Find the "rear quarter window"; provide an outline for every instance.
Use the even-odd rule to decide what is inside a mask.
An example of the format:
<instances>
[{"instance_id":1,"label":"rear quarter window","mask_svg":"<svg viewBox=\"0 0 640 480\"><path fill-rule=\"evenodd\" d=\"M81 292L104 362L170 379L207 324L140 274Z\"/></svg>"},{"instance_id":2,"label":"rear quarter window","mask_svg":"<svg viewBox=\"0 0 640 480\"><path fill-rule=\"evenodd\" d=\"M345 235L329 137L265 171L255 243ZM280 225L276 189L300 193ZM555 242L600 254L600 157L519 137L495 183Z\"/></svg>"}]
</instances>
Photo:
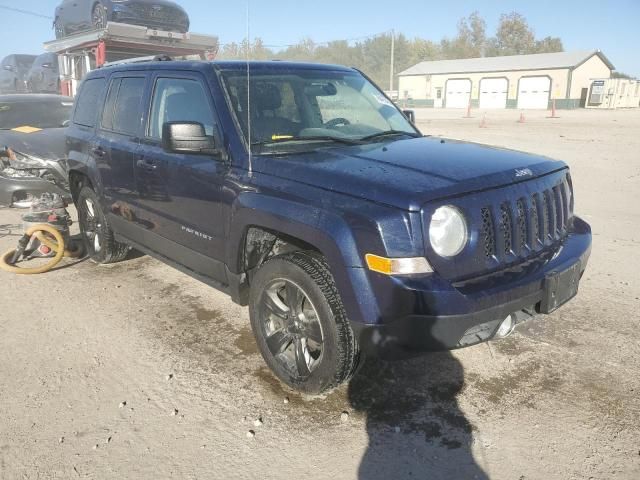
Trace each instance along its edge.
<instances>
[{"instance_id":1,"label":"rear quarter window","mask_svg":"<svg viewBox=\"0 0 640 480\"><path fill-rule=\"evenodd\" d=\"M89 127L95 127L97 115L99 108L100 102L102 98L102 94L106 86L106 78L89 79L84 81L80 90L77 101L73 121L76 124Z\"/></svg>"}]
</instances>

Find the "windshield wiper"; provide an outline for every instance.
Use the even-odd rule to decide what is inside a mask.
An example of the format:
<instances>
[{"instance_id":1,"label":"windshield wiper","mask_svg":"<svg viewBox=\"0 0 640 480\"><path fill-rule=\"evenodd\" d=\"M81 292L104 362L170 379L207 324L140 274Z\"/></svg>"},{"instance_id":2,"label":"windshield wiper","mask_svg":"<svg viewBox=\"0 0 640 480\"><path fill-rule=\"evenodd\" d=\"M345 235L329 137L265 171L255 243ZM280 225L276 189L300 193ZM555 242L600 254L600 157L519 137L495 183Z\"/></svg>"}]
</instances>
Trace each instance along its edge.
<instances>
[{"instance_id":1,"label":"windshield wiper","mask_svg":"<svg viewBox=\"0 0 640 480\"><path fill-rule=\"evenodd\" d=\"M383 131L370 135L360 138L359 141L363 142L367 141L388 136L398 136L400 135L405 136L409 136L413 138L420 138L422 135L415 133L397 130L386 130L388 131Z\"/></svg>"},{"instance_id":2,"label":"windshield wiper","mask_svg":"<svg viewBox=\"0 0 640 480\"><path fill-rule=\"evenodd\" d=\"M342 143L348 145L356 145L360 144L360 140L330 136L310 136L306 137L290 136L282 136L275 139L252 143L253 146L261 146L293 142L296 143L306 143L318 141Z\"/></svg>"}]
</instances>

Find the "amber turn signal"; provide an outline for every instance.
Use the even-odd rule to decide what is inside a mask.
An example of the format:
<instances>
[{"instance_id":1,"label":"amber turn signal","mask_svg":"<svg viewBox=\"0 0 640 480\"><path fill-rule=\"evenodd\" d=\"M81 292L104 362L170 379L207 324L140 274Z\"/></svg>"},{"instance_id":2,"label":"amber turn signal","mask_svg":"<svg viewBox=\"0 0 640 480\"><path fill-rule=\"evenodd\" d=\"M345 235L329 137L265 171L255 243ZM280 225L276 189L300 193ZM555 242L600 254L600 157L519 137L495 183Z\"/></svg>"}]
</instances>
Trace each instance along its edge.
<instances>
[{"instance_id":1,"label":"amber turn signal","mask_svg":"<svg viewBox=\"0 0 640 480\"><path fill-rule=\"evenodd\" d=\"M434 272L425 257L405 258L388 258L368 253L365 257L368 268L372 271L388 275L411 275L429 273Z\"/></svg>"}]
</instances>

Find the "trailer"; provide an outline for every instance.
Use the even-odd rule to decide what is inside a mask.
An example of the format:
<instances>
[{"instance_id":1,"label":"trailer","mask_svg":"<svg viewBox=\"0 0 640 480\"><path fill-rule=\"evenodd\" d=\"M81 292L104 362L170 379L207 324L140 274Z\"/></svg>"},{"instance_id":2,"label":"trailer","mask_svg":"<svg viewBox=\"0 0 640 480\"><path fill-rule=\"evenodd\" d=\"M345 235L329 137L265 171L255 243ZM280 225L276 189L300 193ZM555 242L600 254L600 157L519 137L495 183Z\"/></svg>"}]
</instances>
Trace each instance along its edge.
<instances>
[{"instance_id":1,"label":"trailer","mask_svg":"<svg viewBox=\"0 0 640 480\"><path fill-rule=\"evenodd\" d=\"M111 22L103 29L88 31L45 43L44 50L58 55L61 94L73 97L80 82L88 72L111 62L117 62L141 57L168 56L173 58L213 60L218 52L219 44L218 37L188 32L184 33L159 30L141 26Z\"/></svg>"}]
</instances>

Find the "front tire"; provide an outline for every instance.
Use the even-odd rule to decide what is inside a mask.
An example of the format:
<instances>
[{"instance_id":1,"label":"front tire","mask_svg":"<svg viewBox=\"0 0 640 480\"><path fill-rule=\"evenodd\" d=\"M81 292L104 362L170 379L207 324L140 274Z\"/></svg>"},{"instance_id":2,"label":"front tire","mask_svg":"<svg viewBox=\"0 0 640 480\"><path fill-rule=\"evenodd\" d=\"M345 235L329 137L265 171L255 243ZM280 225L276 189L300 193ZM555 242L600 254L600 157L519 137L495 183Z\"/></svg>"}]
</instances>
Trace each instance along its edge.
<instances>
[{"instance_id":1,"label":"front tire","mask_svg":"<svg viewBox=\"0 0 640 480\"><path fill-rule=\"evenodd\" d=\"M320 394L336 387L349 379L355 372L359 362L359 349L332 276L324 258L313 252L295 252L270 259L258 270L253 279L250 292L250 315L252 327L260 351L266 363L280 380L292 388L308 394Z\"/></svg>"},{"instance_id":2,"label":"front tire","mask_svg":"<svg viewBox=\"0 0 640 480\"><path fill-rule=\"evenodd\" d=\"M98 264L106 264L115 263L124 260L130 251L131 247L115 240L114 235L100 206L99 198L95 192L88 186L84 186L80 191L76 201L76 205L81 234L83 239L86 251L91 260Z\"/></svg>"}]
</instances>

